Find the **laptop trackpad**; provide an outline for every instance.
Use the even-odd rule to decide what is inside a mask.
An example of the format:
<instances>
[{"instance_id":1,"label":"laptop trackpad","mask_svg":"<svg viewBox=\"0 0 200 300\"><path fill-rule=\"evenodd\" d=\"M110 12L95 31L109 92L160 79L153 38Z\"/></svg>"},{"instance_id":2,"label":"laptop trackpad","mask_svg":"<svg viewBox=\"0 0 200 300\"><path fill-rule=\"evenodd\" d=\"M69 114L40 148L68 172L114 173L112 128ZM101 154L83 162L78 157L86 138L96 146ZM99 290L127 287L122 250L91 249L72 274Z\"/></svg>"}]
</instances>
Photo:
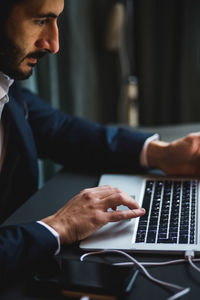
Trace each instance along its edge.
<instances>
[{"instance_id":1,"label":"laptop trackpad","mask_svg":"<svg viewBox=\"0 0 200 300\"><path fill-rule=\"evenodd\" d=\"M89 249L91 244L91 248L101 249L105 247L110 249L114 249L131 248L132 244L133 235L133 231L135 224L135 219L130 219L132 220L124 220L117 222L111 222L107 224L101 228L96 232L81 242L81 247Z\"/></svg>"}]
</instances>

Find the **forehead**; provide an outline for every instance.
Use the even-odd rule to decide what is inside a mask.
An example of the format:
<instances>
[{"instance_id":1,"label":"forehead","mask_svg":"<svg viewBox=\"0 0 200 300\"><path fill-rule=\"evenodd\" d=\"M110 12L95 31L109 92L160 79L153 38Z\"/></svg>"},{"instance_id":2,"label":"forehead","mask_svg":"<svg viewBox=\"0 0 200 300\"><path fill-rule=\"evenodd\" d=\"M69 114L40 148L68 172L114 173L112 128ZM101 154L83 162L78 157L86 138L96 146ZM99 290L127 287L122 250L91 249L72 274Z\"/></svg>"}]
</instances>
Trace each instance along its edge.
<instances>
[{"instance_id":1,"label":"forehead","mask_svg":"<svg viewBox=\"0 0 200 300\"><path fill-rule=\"evenodd\" d=\"M64 8L64 0L24 0L22 1L21 1L13 7L13 10L11 11L11 15L22 15L26 14L28 16L41 15L39 14L43 15L51 13L57 15L55 16L59 16L63 10Z\"/></svg>"}]
</instances>

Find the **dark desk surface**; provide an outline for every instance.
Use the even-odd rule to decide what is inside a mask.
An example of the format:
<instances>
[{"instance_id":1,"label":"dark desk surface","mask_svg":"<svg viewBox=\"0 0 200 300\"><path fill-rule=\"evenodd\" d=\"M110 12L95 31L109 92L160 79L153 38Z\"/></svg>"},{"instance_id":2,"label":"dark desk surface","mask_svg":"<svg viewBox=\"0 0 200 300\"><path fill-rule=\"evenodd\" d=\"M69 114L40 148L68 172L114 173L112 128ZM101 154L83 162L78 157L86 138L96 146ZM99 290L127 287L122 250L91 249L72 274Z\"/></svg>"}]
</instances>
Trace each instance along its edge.
<instances>
[{"instance_id":1,"label":"dark desk surface","mask_svg":"<svg viewBox=\"0 0 200 300\"><path fill-rule=\"evenodd\" d=\"M100 174L95 174L76 172L61 171L50 180L46 184L6 221L5 224L14 224L38 220L53 213L62 206L77 193L84 188L97 186ZM161 267L152 267L148 269L152 275L162 280L166 281L186 287L191 287L190 293L180 299L200 299L200 274L189 266L187 263L177 264L177 265ZM166 299L172 294L166 289L151 282L140 273L135 282L132 292L126 299ZM3 291L0 291L0 299L5 300L39 300L64 299L60 296L50 295L45 294L41 295L36 295L28 288L28 284L24 278L18 280ZM193 131L198 131L200 127L200 124L190 124L185 126L169 126L161 128L157 130L165 140L170 140L176 138ZM175 259L183 257L143 254L138 254L134 256L141 261L159 261ZM82 252L77 246L68 249L63 247L61 254L63 257L78 258ZM103 258L96 258L99 259L105 259L111 261L125 260L118 256L104 255ZM154 131L154 128L148 128L149 131Z\"/></svg>"}]
</instances>

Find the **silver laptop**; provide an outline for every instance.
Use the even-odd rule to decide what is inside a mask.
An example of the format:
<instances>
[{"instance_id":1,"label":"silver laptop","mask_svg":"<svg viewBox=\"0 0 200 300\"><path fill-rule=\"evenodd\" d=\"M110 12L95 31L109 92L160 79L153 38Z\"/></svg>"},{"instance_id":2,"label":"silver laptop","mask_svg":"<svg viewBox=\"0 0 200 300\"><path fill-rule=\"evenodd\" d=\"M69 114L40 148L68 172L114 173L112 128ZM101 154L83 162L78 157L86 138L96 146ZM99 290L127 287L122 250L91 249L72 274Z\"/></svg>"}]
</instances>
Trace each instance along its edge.
<instances>
[{"instance_id":1,"label":"silver laptop","mask_svg":"<svg viewBox=\"0 0 200 300\"><path fill-rule=\"evenodd\" d=\"M118 187L132 196L138 202L140 206L146 208L146 214L139 218L113 223L109 223L87 238L81 241L80 246L82 249L89 250L112 249L119 249L129 251L150 252L183 253L187 250L192 250L196 252L200 252L200 238L199 234L200 224L200 215L199 194L200 190L199 179L173 178L162 176L147 176L115 174L105 174L100 177L99 186L108 184L114 187ZM119 206L118 209L128 209L127 207Z\"/></svg>"}]
</instances>

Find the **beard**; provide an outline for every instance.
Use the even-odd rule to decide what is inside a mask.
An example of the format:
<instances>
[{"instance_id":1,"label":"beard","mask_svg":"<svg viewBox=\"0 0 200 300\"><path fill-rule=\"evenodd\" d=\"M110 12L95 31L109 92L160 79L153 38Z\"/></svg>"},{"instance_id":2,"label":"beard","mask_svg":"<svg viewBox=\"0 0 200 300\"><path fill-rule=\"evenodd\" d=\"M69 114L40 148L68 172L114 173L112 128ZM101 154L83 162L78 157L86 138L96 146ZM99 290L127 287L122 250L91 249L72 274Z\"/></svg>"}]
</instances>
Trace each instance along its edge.
<instances>
[{"instance_id":1,"label":"beard","mask_svg":"<svg viewBox=\"0 0 200 300\"><path fill-rule=\"evenodd\" d=\"M32 68L37 64L33 64L29 63L28 65L31 67L29 71L25 71L21 70L20 66L25 59L28 58L35 58L39 59L46 54L46 51L41 51L33 52L26 54L25 55L25 50L17 46L14 41L5 34L1 34L1 40L2 42L0 46L0 70L11 78L17 80L21 80L28 79L32 74Z\"/></svg>"}]
</instances>

